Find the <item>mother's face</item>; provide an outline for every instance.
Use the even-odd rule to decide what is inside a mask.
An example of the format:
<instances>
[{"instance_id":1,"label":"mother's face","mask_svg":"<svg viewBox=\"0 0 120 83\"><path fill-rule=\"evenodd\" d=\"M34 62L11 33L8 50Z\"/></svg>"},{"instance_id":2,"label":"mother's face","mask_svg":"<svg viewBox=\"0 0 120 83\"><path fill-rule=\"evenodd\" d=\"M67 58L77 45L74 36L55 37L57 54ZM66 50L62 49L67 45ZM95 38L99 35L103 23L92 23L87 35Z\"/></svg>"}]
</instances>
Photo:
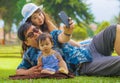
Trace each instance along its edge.
<instances>
[{"instance_id":1,"label":"mother's face","mask_svg":"<svg viewBox=\"0 0 120 83\"><path fill-rule=\"evenodd\" d=\"M39 26L43 24L45 19L45 18L42 12L40 11L41 12L36 12L32 14L31 19L32 23L37 26Z\"/></svg>"},{"instance_id":2,"label":"mother's face","mask_svg":"<svg viewBox=\"0 0 120 83\"><path fill-rule=\"evenodd\" d=\"M26 39L25 44L28 44L26 45L34 47L38 48L37 41L36 40L38 37L42 32L41 33L40 29L38 29L34 26L33 25L29 27L29 28L25 34Z\"/></svg>"}]
</instances>

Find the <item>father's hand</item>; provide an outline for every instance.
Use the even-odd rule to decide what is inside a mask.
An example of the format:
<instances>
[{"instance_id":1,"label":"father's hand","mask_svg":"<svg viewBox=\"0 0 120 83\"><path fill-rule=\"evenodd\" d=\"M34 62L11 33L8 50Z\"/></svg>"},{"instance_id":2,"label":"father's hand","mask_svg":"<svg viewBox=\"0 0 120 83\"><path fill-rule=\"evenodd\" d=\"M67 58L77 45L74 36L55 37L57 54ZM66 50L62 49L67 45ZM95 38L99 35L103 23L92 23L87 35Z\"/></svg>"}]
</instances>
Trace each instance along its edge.
<instances>
[{"instance_id":1,"label":"father's hand","mask_svg":"<svg viewBox=\"0 0 120 83\"><path fill-rule=\"evenodd\" d=\"M43 68L39 65L40 66L35 66L30 68L30 69L27 70L28 75L33 74L40 74L40 73L42 69Z\"/></svg>"}]
</instances>

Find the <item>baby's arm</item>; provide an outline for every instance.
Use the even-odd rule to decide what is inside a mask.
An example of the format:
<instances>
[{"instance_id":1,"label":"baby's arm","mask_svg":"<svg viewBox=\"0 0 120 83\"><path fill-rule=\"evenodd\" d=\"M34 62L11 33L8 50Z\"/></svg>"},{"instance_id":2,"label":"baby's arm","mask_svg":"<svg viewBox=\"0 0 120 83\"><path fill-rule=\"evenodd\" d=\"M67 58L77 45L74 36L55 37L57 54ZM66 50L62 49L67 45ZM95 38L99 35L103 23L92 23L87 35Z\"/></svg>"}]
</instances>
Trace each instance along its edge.
<instances>
[{"instance_id":1,"label":"baby's arm","mask_svg":"<svg viewBox=\"0 0 120 83\"><path fill-rule=\"evenodd\" d=\"M42 66L42 57L40 55L38 59L37 65Z\"/></svg>"},{"instance_id":2,"label":"baby's arm","mask_svg":"<svg viewBox=\"0 0 120 83\"><path fill-rule=\"evenodd\" d=\"M57 58L59 61L59 68L60 66L59 71L63 73L68 74L68 69L66 64L62 57L58 52L57 54Z\"/></svg>"}]
</instances>

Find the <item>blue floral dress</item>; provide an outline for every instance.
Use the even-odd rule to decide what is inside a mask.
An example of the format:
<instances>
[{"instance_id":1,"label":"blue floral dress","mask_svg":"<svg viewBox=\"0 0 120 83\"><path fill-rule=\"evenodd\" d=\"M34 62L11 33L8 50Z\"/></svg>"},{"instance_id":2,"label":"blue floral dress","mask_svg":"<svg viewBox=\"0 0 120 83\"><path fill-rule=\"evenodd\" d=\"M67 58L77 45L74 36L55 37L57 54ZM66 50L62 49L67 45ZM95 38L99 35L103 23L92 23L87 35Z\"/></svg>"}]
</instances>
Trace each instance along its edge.
<instances>
[{"instance_id":1,"label":"blue floral dress","mask_svg":"<svg viewBox=\"0 0 120 83\"><path fill-rule=\"evenodd\" d=\"M66 62L68 67L69 68L71 72L73 72L77 70L79 64L86 62L88 62L92 61L92 56L91 55L88 47L77 47L70 45L72 44L66 43L65 44L59 43L58 39L58 35L63 31L57 30L55 30L50 33L52 36L54 44L54 47L53 48L61 53L62 56Z\"/></svg>"}]
</instances>

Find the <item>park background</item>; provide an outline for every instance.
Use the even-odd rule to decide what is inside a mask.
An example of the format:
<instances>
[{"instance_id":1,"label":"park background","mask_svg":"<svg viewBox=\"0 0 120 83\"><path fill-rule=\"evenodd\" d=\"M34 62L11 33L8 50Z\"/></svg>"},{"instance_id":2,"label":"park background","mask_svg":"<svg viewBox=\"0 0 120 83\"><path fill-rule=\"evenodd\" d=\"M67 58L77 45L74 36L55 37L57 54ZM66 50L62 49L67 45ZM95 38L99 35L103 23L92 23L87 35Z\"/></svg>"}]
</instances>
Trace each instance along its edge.
<instances>
[{"instance_id":1,"label":"park background","mask_svg":"<svg viewBox=\"0 0 120 83\"><path fill-rule=\"evenodd\" d=\"M58 16L58 13L62 10L66 12L75 22L75 30L74 30L72 38L77 41L80 41L86 39L91 38L109 25L114 24L120 23L120 0L9 0L0 0L0 81L7 83L8 81L12 83L26 83L24 82L30 83L28 82L34 83L38 82L38 83L43 81L47 83L57 83L65 83L69 81L71 83L78 83L82 81L82 83L120 83L119 77L95 77L89 76L91 77L84 76L76 77L73 79L64 79L60 81L56 81L56 79L50 79L43 80L45 79L31 80L9 80L9 75L11 75L15 74L15 71L17 66L20 62L22 58L21 57L21 42L18 38L17 36L17 32L20 23L23 18L21 14L21 8L22 8L24 4L32 2L38 5L43 6L43 10L50 15L51 18L55 20L56 21L54 21L57 27L62 26L61 21ZM114 53L113 53L114 55L116 54Z\"/></svg>"}]
</instances>

